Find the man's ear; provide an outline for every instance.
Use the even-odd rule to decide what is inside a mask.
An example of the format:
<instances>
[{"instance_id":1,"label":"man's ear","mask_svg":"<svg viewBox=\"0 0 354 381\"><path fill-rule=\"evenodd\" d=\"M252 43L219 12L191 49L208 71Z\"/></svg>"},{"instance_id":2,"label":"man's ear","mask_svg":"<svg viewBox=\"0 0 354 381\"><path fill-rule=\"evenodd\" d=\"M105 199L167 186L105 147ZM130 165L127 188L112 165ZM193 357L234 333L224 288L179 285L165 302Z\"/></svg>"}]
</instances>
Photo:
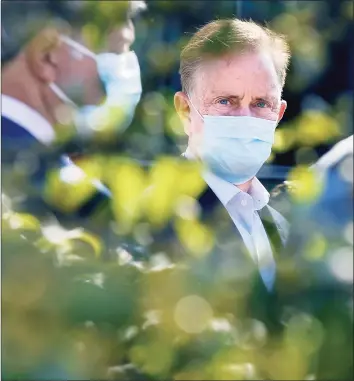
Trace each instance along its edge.
<instances>
[{"instance_id":1,"label":"man's ear","mask_svg":"<svg viewBox=\"0 0 354 381\"><path fill-rule=\"evenodd\" d=\"M174 103L175 109L181 120L183 124L185 133L189 136L189 127L191 119L190 118L190 108L188 100L188 97L184 92L180 91L176 93L175 94L174 99Z\"/></svg>"},{"instance_id":2,"label":"man's ear","mask_svg":"<svg viewBox=\"0 0 354 381\"><path fill-rule=\"evenodd\" d=\"M284 114L287 107L287 102L284 100L282 100L280 105L280 109L279 111L277 123L279 123L281 119L282 119Z\"/></svg>"},{"instance_id":3,"label":"man's ear","mask_svg":"<svg viewBox=\"0 0 354 381\"><path fill-rule=\"evenodd\" d=\"M56 79L59 48L61 44L59 32L53 28L48 28L41 30L29 44L26 48L25 53L27 62L32 73L36 78L43 82L48 83L54 82Z\"/></svg>"}]
</instances>

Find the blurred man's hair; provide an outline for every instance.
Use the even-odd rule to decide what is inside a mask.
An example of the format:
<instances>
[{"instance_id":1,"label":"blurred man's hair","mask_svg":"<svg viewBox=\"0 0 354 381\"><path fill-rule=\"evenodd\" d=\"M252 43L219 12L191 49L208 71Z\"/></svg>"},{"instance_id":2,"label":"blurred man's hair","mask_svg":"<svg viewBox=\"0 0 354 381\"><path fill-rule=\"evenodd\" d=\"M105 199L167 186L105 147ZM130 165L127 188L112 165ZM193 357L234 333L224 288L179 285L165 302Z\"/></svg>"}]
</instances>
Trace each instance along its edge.
<instances>
[{"instance_id":1,"label":"blurred man's hair","mask_svg":"<svg viewBox=\"0 0 354 381\"><path fill-rule=\"evenodd\" d=\"M234 52L255 51L265 50L269 52L273 60L274 64L281 86L284 86L286 74L290 58L290 52L289 47L284 37L270 30L251 21L245 21L237 19L225 19L213 21L207 24L197 31L192 37L186 46L182 49L180 60L180 72L183 92L191 92L195 72L204 61L216 58L220 58Z\"/></svg>"},{"instance_id":2,"label":"blurred man's hair","mask_svg":"<svg viewBox=\"0 0 354 381\"><path fill-rule=\"evenodd\" d=\"M71 29L77 29L82 27L86 24L99 24L100 27L105 28L123 23L128 19L133 19L146 9L146 3L142 0L137 1L129 0L113 1L55 0L8 0L1 3L2 22L1 53L1 62L5 63L15 57L26 44L41 30L46 27L51 26L56 28L63 33L67 32ZM100 11L102 15L101 20L97 17Z\"/></svg>"}]
</instances>

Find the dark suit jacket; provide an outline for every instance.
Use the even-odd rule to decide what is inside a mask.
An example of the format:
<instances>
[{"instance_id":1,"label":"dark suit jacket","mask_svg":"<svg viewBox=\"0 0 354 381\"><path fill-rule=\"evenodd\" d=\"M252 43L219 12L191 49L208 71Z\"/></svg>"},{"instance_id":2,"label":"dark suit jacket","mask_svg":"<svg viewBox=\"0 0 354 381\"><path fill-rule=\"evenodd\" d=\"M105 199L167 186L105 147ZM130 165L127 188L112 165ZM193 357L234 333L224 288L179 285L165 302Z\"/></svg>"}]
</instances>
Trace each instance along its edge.
<instances>
[{"instance_id":1,"label":"dark suit jacket","mask_svg":"<svg viewBox=\"0 0 354 381\"><path fill-rule=\"evenodd\" d=\"M110 194L109 190L104 187L99 188L93 185L97 191L95 191L93 197L83 201L76 210L69 214L65 214L54 205L50 205L43 199L43 188L46 178L46 174L53 169L61 169L66 167L75 166L68 157L57 147L47 147L40 142L23 127L6 117L2 116L2 129L1 134L3 186L3 192L12 198L16 195L20 196L21 202L14 202L14 207L16 211L30 213L40 218L54 214L64 226L73 227L87 223L91 215L96 209L103 208L108 208Z\"/></svg>"},{"instance_id":2,"label":"dark suit jacket","mask_svg":"<svg viewBox=\"0 0 354 381\"><path fill-rule=\"evenodd\" d=\"M233 281L243 279L248 283L250 276L257 278L257 283L259 276L258 269L250 255L237 228L228 213L211 188L205 185L205 189L197 200L201 210L199 221L210 229L213 243L208 253L200 256L193 254L179 234L173 219L161 230L152 232L153 239L151 243L143 245L136 244L133 240L126 239L124 248L132 255L133 259L143 261L158 253L165 253L174 263L187 262L189 266L206 275L215 276L219 273ZM287 236L288 227L280 215L271 206L267 206L259 213L273 248L273 252L276 259L280 249L284 246ZM265 289L264 282L260 280L261 287ZM194 233L191 231L191 238Z\"/></svg>"},{"instance_id":3,"label":"dark suit jacket","mask_svg":"<svg viewBox=\"0 0 354 381\"><path fill-rule=\"evenodd\" d=\"M231 288L239 290L241 298L245 299L245 313L254 318L266 322L269 328L277 330L281 329L279 321L279 307L276 288L269 292L261 278L258 267L250 255L237 228L226 210L212 190L207 185L205 190L198 199L201 209L200 221L211 227L214 237L214 246L208 254L195 257L188 252L182 242L176 243L175 238L168 242L166 234L154 252L166 251L166 247L172 246L172 250L168 251L175 257L186 259L188 269L195 273L197 279L201 280L200 291L204 290L202 285L203 279L209 284L221 280ZM260 216L271 243L276 263L278 262L279 254L285 244L288 226L285 226L282 219L273 208L267 206L261 211ZM233 305L228 305L228 289L225 289L225 294L218 296L221 304L225 305L225 312L237 312L233 311ZM170 233L169 237L173 237L173 226L169 225ZM197 293L199 285L195 285Z\"/></svg>"}]
</instances>

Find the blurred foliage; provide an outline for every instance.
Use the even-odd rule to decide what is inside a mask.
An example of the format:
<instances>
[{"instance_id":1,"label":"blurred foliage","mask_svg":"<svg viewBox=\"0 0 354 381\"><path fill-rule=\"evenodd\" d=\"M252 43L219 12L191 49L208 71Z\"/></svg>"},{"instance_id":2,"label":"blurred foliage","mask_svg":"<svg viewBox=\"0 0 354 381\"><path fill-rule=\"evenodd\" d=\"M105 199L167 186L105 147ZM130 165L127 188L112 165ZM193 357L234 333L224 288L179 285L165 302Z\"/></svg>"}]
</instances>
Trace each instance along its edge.
<instances>
[{"instance_id":1,"label":"blurred foliage","mask_svg":"<svg viewBox=\"0 0 354 381\"><path fill-rule=\"evenodd\" d=\"M229 234L225 229L225 215L218 212L207 222L201 220L198 199L205 186L199 175L200 169L196 164L163 156L149 169L130 159L109 158L104 171L86 170L87 176L98 176L108 182L113 195L113 235L133 238L143 247L153 248L151 241L157 240L157 247L146 256L136 256L136 248L114 240L109 241L112 256L103 260L102 240L83 228L65 229L52 220L41 221L33 216L14 212L11 207L17 203L3 194L2 284L3 300L3 379L149 379L153 380L166 379L188 380L321 379L346 380L353 372L352 334L353 322L350 265L352 258L349 239L350 231L345 231L346 245L336 245L321 234L314 234L300 256L281 256L277 259L278 277L274 293L267 293L260 283L256 263L234 263L221 253L226 249L238 258L237 247L228 247ZM291 193L297 203L310 204L316 201L321 193L313 173L304 167L297 167L289 177ZM74 176L58 176L53 188L57 193L55 200L70 204L69 195L79 192ZM155 234L171 222L175 233L174 239L159 241ZM174 256L175 244L182 245L187 256ZM82 160L82 168L87 169L87 162ZM279 188L275 196L283 192Z\"/></svg>"},{"instance_id":2,"label":"blurred foliage","mask_svg":"<svg viewBox=\"0 0 354 381\"><path fill-rule=\"evenodd\" d=\"M53 216L48 219L21 211L20 205L28 192L24 178L33 174L35 163L20 153L13 166L3 169L2 224L2 379L20 379L199 380L286 380L353 379L353 334L352 267L353 223L345 226L341 244L316 231L298 258L285 254L277 259L278 277L274 293L265 293L259 283L254 263L233 263L218 256L222 250L230 250L224 223L227 216L218 211L208 222L202 221L198 199L205 189L198 165L172 158L185 150L185 135L173 107L173 96L179 85L176 75L180 48L196 26L218 15L228 16L237 13L232 1L204 2L155 1L149 3L150 11L136 25L136 49L141 63L144 93L132 125L124 134L112 128L109 115L99 130L93 131L92 142L78 143L71 152L84 151L74 160L81 169L54 169L48 172L44 192L45 201L65 215L70 215L95 196L97 180L101 180L111 191L110 217L92 216L93 224L62 227ZM353 17L353 6L351 1L338 2L336 17L325 2L250 2L243 2L243 17L268 18L272 28L289 36L293 58L284 96L305 99L298 109L289 102L288 116L277 130L271 163L294 165L286 187L279 186L272 195L282 203L278 210L283 212L290 205L282 199L284 195L296 203L306 207L316 202L322 193L323 185L307 167L318 159L318 147L327 146L352 132L352 108L349 84L328 94L312 91L311 87L331 64L330 44L342 39ZM118 8L123 2L85 2L87 21L81 31L83 41L94 50L104 49L104 30L120 21ZM58 139L61 143L72 139L72 130L58 129ZM157 157L152 167L138 161ZM187 255L181 257L180 246ZM312 227L303 225L304 232Z\"/></svg>"},{"instance_id":3,"label":"blurred foliage","mask_svg":"<svg viewBox=\"0 0 354 381\"><path fill-rule=\"evenodd\" d=\"M211 251L200 256L200 248L213 247L209 233L203 232L196 222L186 220L187 225L179 227L181 240L185 236L192 253L199 253L173 264L163 253L157 253L143 263L136 262L128 250L117 248L115 257L108 261L96 260L101 250L95 237L79 229L69 231L54 225L45 225L31 216L15 214L9 209L3 213L2 266L3 379L216 379L280 379L348 379L352 371L352 317L351 292L343 287L333 266L338 262L325 253L326 237L318 237L304 254L303 263L296 263L294 258L285 257L278 260L279 277L274 295L263 293L257 284L255 266L242 275L236 267L227 272L210 262ZM312 263L327 265L326 286L312 280L318 269ZM77 240L85 241L85 245L77 245Z\"/></svg>"}]
</instances>

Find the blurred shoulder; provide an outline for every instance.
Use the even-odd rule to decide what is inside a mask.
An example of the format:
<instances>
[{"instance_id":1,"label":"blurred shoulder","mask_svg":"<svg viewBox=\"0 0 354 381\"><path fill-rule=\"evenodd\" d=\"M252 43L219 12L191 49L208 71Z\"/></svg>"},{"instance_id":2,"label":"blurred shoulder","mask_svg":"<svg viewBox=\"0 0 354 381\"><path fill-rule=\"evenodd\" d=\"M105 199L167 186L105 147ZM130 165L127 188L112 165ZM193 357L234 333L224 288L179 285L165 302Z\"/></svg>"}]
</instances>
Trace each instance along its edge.
<instances>
[{"instance_id":1,"label":"blurred shoulder","mask_svg":"<svg viewBox=\"0 0 354 381\"><path fill-rule=\"evenodd\" d=\"M314 164L313 168L321 172L337 166L337 165L346 160L351 158L353 161L353 134L335 144L328 152L324 155Z\"/></svg>"}]
</instances>

